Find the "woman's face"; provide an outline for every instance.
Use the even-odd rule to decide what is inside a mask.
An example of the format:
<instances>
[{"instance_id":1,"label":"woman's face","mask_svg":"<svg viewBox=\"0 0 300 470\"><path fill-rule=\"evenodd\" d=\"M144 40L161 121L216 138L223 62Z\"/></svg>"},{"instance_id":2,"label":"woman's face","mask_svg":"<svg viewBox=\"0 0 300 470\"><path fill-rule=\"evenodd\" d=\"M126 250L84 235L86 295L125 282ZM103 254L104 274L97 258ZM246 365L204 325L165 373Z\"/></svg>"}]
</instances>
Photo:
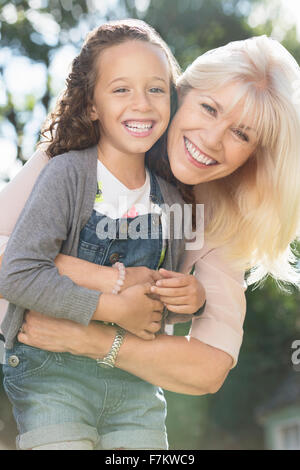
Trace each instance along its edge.
<instances>
[{"instance_id":1,"label":"woman's face","mask_svg":"<svg viewBox=\"0 0 300 470\"><path fill-rule=\"evenodd\" d=\"M246 117L241 124L240 120L243 110L243 101L241 101L228 113L237 92L238 84L231 84L215 91L204 92L197 89L191 89L185 96L181 97L179 92L179 108L173 119L168 132L168 154L172 172L179 181L192 185L221 178L230 174L246 162L257 146L257 135L250 115Z\"/></svg>"}]
</instances>

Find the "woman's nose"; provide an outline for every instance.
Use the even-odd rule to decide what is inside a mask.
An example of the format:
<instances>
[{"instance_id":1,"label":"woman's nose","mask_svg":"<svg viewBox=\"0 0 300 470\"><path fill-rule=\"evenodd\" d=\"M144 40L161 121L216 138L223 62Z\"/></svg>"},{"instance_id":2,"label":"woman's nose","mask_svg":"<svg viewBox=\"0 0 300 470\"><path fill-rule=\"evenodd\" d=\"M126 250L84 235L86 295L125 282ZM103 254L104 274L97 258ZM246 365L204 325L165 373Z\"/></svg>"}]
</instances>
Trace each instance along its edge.
<instances>
[{"instance_id":1,"label":"woman's nose","mask_svg":"<svg viewBox=\"0 0 300 470\"><path fill-rule=\"evenodd\" d=\"M203 134L204 143L207 147L215 150L219 150L222 146L225 132L225 127L221 125L223 124L217 124L215 121L214 124L211 124L204 129L202 130Z\"/></svg>"}]
</instances>

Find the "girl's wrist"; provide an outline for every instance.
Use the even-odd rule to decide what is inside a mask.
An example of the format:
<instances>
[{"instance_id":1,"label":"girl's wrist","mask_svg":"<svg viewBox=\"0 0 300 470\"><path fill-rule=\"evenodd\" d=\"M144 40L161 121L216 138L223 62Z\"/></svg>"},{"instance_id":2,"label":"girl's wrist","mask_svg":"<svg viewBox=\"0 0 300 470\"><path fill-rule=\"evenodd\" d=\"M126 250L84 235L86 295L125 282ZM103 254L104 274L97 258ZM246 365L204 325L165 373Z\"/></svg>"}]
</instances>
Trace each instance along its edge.
<instances>
[{"instance_id":1,"label":"girl's wrist","mask_svg":"<svg viewBox=\"0 0 300 470\"><path fill-rule=\"evenodd\" d=\"M99 266L97 277L98 279L99 291L101 291L104 293L111 293L118 279L118 270L115 269L111 267L101 266Z\"/></svg>"}]
</instances>

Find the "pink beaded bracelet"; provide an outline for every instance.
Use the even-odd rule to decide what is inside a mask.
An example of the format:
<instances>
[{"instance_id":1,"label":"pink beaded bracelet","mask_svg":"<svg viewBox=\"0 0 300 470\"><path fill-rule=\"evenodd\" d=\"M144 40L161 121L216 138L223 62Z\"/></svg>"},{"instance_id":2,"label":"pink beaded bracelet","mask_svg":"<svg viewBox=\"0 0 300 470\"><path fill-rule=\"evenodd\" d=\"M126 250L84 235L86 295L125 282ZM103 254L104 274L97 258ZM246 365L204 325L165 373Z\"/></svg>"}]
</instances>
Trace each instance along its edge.
<instances>
[{"instance_id":1,"label":"pink beaded bracelet","mask_svg":"<svg viewBox=\"0 0 300 470\"><path fill-rule=\"evenodd\" d=\"M113 294L117 294L120 292L121 288L124 284L126 272L124 264L120 262L117 262L113 264L113 267L118 269L119 271L119 277L112 291Z\"/></svg>"}]
</instances>

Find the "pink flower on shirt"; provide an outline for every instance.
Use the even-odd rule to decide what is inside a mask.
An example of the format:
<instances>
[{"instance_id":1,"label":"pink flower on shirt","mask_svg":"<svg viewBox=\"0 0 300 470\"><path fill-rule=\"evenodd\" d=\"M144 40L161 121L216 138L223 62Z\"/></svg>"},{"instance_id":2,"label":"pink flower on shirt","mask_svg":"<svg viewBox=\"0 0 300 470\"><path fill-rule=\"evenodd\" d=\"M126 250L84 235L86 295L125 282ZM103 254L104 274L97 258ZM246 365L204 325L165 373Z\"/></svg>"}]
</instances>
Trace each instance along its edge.
<instances>
[{"instance_id":1,"label":"pink flower on shirt","mask_svg":"<svg viewBox=\"0 0 300 470\"><path fill-rule=\"evenodd\" d=\"M133 205L131 209L121 217L124 218L133 218L139 215L138 214L138 213L134 205Z\"/></svg>"}]
</instances>

